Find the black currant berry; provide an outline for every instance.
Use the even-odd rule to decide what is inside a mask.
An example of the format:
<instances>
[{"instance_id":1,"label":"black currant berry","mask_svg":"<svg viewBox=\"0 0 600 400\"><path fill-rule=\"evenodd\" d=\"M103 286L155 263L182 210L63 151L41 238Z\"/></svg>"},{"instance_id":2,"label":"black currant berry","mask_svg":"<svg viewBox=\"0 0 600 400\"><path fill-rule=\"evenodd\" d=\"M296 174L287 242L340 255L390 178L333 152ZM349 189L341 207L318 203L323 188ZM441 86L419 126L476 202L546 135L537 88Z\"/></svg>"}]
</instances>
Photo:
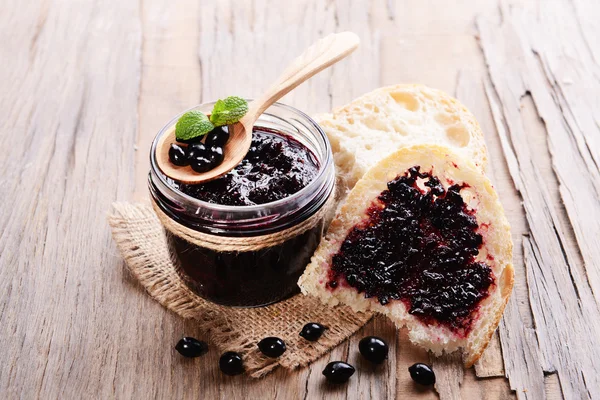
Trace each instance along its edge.
<instances>
[{"instance_id":1,"label":"black currant berry","mask_svg":"<svg viewBox=\"0 0 600 400\"><path fill-rule=\"evenodd\" d=\"M188 157L186 150L180 146L176 144L171 144L168 153L170 162L177 166L185 166L189 164Z\"/></svg>"},{"instance_id":2,"label":"black currant berry","mask_svg":"<svg viewBox=\"0 0 600 400\"><path fill-rule=\"evenodd\" d=\"M300 336L309 341L317 341L321 336L326 328L322 325L317 323L308 323L301 329Z\"/></svg>"},{"instance_id":3,"label":"black currant berry","mask_svg":"<svg viewBox=\"0 0 600 400\"><path fill-rule=\"evenodd\" d=\"M200 156L190 162L190 165L192 169L196 172L201 173L206 172L214 168L213 167L213 166L210 159L209 159L204 156Z\"/></svg>"},{"instance_id":4,"label":"black currant berry","mask_svg":"<svg viewBox=\"0 0 600 400\"><path fill-rule=\"evenodd\" d=\"M206 146L210 148L211 146L224 147L228 140L230 136L229 131L227 126L223 126L221 127L217 127L207 134L205 142Z\"/></svg>"},{"instance_id":5,"label":"black currant berry","mask_svg":"<svg viewBox=\"0 0 600 400\"><path fill-rule=\"evenodd\" d=\"M213 168L221 164L224 158L223 147L213 146L209 148L209 158L211 159L212 165Z\"/></svg>"},{"instance_id":6,"label":"black currant berry","mask_svg":"<svg viewBox=\"0 0 600 400\"><path fill-rule=\"evenodd\" d=\"M384 362L388 355L389 348L387 344L381 338L373 336L367 336L359 341L359 350L363 357L369 361L373 363L380 364Z\"/></svg>"},{"instance_id":7,"label":"black currant berry","mask_svg":"<svg viewBox=\"0 0 600 400\"><path fill-rule=\"evenodd\" d=\"M209 152L203 143L196 143L189 146L188 151L188 157L189 163L192 169L196 172L200 173L208 171L213 168L213 163Z\"/></svg>"},{"instance_id":8,"label":"black currant berry","mask_svg":"<svg viewBox=\"0 0 600 400\"><path fill-rule=\"evenodd\" d=\"M258 343L258 347L263 354L269 357L275 358L281 356L286 350L286 346L285 342L281 339L276 337L268 337L263 339Z\"/></svg>"},{"instance_id":9,"label":"black currant berry","mask_svg":"<svg viewBox=\"0 0 600 400\"><path fill-rule=\"evenodd\" d=\"M192 358L198 357L204 354L208 351L208 345L206 342L197 340L197 339L190 337L184 337L176 344L175 348L182 356Z\"/></svg>"},{"instance_id":10,"label":"black currant berry","mask_svg":"<svg viewBox=\"0 0 600 400\"><path fill-rule=\"evenodd\" d=\"M237 353L233 352L226 352L220 357L219 364L220 370L225 374L231 376L238 375L244 372L244 368L243 363L241 356Z\"/></svg>"},{"instance_id":11,"label":"black currant berry","mask_svg":"<svg viewBox=\"0 0 600 400\"><path fill-rule=\"evenodd\" d=\"M433 385L436 381L435 374L430 366L422 363L416 363L409 367L408 369L412 379L417 383L424 385Z\"/></svg>"},{"instance_id":12,"label":"black currant berry","mask_svg":"<svg viewBox=\"0 0 600 400\"><path fill-rule=\"evenodd\" d=\"M190 144L187 149L188 158L190 161L198 156L207 155L207 149L204 143L201 142L199 143Z\"/></svg>"},{"instance_id":13,"label":"black currant berry","mask_svg":"<svg viewBox=\"0 0 600 400\"><path fill-rule=\"evenodd\" d=\"M325 368L322 373L326 377L329 382L336 383L344 383L348 381L350 377L354 374L355 368L349 364L339 361L334 362L330 362Z\"/></svg>"}]
</instances>

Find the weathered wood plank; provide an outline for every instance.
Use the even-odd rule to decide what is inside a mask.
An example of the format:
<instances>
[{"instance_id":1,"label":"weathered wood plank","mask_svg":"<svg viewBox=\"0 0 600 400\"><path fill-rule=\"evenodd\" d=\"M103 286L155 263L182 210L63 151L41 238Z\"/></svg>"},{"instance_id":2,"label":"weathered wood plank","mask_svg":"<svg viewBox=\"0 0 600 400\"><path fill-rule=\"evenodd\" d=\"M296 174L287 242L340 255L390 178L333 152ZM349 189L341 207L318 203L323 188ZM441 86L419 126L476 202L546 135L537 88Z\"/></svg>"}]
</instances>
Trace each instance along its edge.
<instances>
[{"instance_id":1,"label":"weathered wood plank","mask_svg":"<svg viewBox=\"0 0 600 400\"><path fill-rule=\"evenodd\" d=\"M141 2L141 21L143 34L141 63L140 96L138 107L138 132L135 157L135 187L133 199L139 201L148 201L147 178L149 167L148 156L151 142L161 127L177 113L200 102L200 65L197 55L199 36L199 2L195 0L178 1L176 6L168 0L153 0ZM195 321L185 321L160 307L148 311L139 318L146 319L157 318L161 323L161 329L153 335L152 348L170 350L166 359L158 363L159 368L150 365L140 366L144 375L141 382L131 383L140 386L140 397L147 397L142 393L155 385L156 398L220 398L220 390L217 382L221 374L217 367L220 354L211 350L203 357L194 360L184 359L171 348L182 336L190 336L205 340L209 339L199 335ZM154 353L165 354L155 349Z\"/></svg>"},{"instance_id":2,"label":"weathered wood plank","mask_svg":"<svg viewBox=\"0 0 600 400\"><path fill-rule=\"evenodd\" d=\"M596 62L579 27L578 13L571 3L564 1L549 2L542 12L532 7L501 7L501 18L478 20L482 45L493 85L488 94L496 112L496 121L513 180L522 197L531 236L523 239L530 301L535 324L518 335L509 335L509 329L501 330L505 361L522 356L525 348L531 356L524 367L532 373L523 375L523 365L518 362L507 364L507 373L514 388L526 398L542 398L544 393L542 372L557 373L564 398L587 398L600 396L597 371L599 362L600 319L597 300L598 273L597 264L597 245L592 249L599 228L596 222L600 212L598 197L599 174L597 164L593 162L595 150L590 150L591 136L597 137L598 126L589 124L591 111L597 102L589 88L598 86ZM544 121L542 141L532 134L540 130L531 114L537 115ZM596 28L588 27L587 34L595 35ZM579 109L576 115L570 107ZM552 167L552 175L545 164Z\"/></svg>"},{"instance_id":3,"label":"weathered wood plank","mask_svg":"<svg viewBox=\"0 0 600 400\"><path fill-rule=\"evenodd\" d=\"M517 226L514 222L524 219L524 214L520 212L520 207L514 207L514 204L519 202L517 196L512 196L509 190L513 183L509 181L508 172L504 169L504 157L496 151L499 146L496 142L497 136L489 106L485 93L482 79L483 67L480 73L475 74L467 70L460 70L457 75L456 82L455 96L473 112L480 124L486 138L490 160L487 173L496 185L496 189L502 194L502 202L509 220L512 224L513 234ZM505 376L499 337L497 331L492 338L487 348L481 358L474 366L477 377L501 377ZM515 263L518 267L522 261L515 259ZM507 208L510 204L511 208Z\"/></svg>"},{"instance_id":4,"label":"weathered wood plank","mask_svg":"<svg viewBox=\"0 0 600 400\"><path fill-rule=\"evenodd\" d=\"M143 1L142 11L142 29L144 33L142 45L142 75L140 81L140 96L138 108L138 121L139 127L135 163L136 175L134 200L145 201L148 197L147 183L149 167L149 154L151 142L160 129L175 115L181 111L200 103L201 89L200 84L201 65L198 58L200 12L198 0L179 1L176 8L171 2L163 0Z\"/></svg>"},{"instance_id":5,"label":"weathered wood plank","mask_svg":"<svg viewBox=\"0 0 600 400\"><path fill-rule=\"evenodd\" d=\"M500 334L503 347L506 349L507 343L511 343L513 356L508 354L505 358L505 368L509 371L522 371L522 376L511 377L511 388L517 390L517 395L521 397L524 390L532 398L542 398L544 390L543 373L540 368L541 364L538 345L535 339L534 329L528 295L529 291L526 282L526 273L524 262L522 241L524 236L528 233L528 228L524 226L516 226L512 225L512 232L514 247L515 275L515 286L513 290L513 294L506 307L501 324ZM506 147L506 130L497 103L492 98L490 105L502 147ZM513 165L514 155L507 151L506 155L509 166ZM489 91L492 90L486 82L486 91L490 97ZM515 193L511 193L511 197L515 198ZM507 371L507 376L512 376ZM513 381L518 379L519 383Z\"/></svg>"},{"instance_id":6,"label":"weathered wood plank","mask_svg":"<svg viewBox=\"0 0 600 400\"><path fill-rule=\"evenodd\" d=\"M142 337L152 340L153 331L159 328L160 320L143 325L145 318L136 318L138 313L147 314L149 302L135 290L125 285L104 216L112 201L129 197L134 186L131 164L137 128L136 113L140 67L139 62L141 38L138 3L80 1L76 8L66 2L42 3L33 0L3 4L0 81L3 88L0 100L0 131L4 139L0 144L0 151L11 157L1 157L0 166L2 181L0 218L2 233L0 237L0 341L3 345L0 366L0 392L3 398L74 398L124 396L131 395L133 386L127 380L136 380L135 363ZM165 357L156 352L143 363L158 363Z\"/></svg>"}]
</instances>

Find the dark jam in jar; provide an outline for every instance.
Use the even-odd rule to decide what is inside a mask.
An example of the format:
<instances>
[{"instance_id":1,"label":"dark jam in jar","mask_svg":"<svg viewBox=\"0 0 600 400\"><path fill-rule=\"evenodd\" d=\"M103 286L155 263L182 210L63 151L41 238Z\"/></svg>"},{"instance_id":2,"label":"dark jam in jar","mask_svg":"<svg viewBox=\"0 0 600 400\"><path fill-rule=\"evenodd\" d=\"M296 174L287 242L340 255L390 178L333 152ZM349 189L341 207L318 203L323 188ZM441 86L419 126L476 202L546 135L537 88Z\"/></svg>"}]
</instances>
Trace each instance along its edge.
<instances>
[{"instance_id":1,"label":"dark jam in jar","mask_svg":"<svg viewBox=\"0 0 600 400\"><path fill-rule=\"evenodd\" d=\"M474 260L482 245L482 236L477 233L478 225L473 211L468 208L459 192L467 185L453 185L445 189L437 177L414 166L407 173L391 181L368 210L366 220L351 229L338 253L334 255L328 285L331 290L339 287L340 281L353 287L367 297L375 297L382 306L393 300L400 300L406 305L409 312L427 324L442 324L461 337L469 333L478 304L488 296L490 287L495 282L490 266Z\"/></svg>"},{"instance_id":2,"label":"dark jam in jar","mask_svg":"<svg viewBox=\"0 0 600 400\"><path fill-rule=\"evenodd\" d=\"M171 255L179 275L191 290L203 298L222 305L246 307L266 305L286 298L299 292L297 282L321 239L324 227L322 210L332 195L335 184L335 175L330 145L324 132L306 115L290 107L275 104L262 114L254 130L251 148L243 161L233 170L221 178L199 185L189 185L176 182L162 175L151 152L150 190L156 207L171 220L191 230L189 234L194 243L179 236L165 225ZM270 246L253 245L266 237L282 235L285 238ZM222 240L229 244L225 251L214 245ZM173 121L159 133L155 142L172 127ZM201 235L209 235L211 244L202 245ZM212 104L197 107L210 109Z\"/></svg>"},{"instance_id":3,"label":"dark jam in jar","mask_svg":"<svg viewBox=\"0 0 600 400\"><path fill-rule=\"evenodd\" d=\"M269 203L289 196L299 191L314 179L319 169L319 164L314 154L305 146L290 136L262 128L254 128L253 133L252 144L246 156L241 163L223 177L210 182L198 185L190 185L173 183L180 191L195 198L211 203L238 206L252 205Z\"/></svg>"},{"instance_id":4,"label":"dark jam in jar","mask_svg":"<svg viewBox=\"0 0 600 400\"><path fill-rule=\"evenodd\" d=\"M323 225L320 221L315 227L279 245L254 251L236 252L219 252L191 244L175 235L169 235L171 247L178 257L178 271L188 286L202 297L219 304L231 306L256 306L269 304L288 297L299 292L297 282L304 270L322 236Z\"/></svg>"}]
</instances>

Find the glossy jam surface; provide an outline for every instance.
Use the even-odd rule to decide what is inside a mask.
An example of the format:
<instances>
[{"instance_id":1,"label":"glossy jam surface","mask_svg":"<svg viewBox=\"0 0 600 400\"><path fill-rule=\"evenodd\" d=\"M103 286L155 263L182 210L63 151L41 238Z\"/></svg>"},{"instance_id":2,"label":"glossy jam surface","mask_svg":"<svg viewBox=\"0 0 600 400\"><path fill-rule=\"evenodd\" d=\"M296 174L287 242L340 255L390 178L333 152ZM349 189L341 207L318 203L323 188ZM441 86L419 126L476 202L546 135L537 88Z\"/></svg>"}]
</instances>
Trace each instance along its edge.
<instances>
[{"instance_id":1,"label":"glossy jam surface","mask_svg":"<svg viewBox=\"0 0 600 400\"><path fill-rule=\"evenodd\" d=\"M409 168L406 174L388 182L388 187L369 208L367 219L351 229L337 254L333 256L328 286L332 291L341 284L351 285L367 297L375 297L383 305L395 299L406 304L409 313L417 317L426 324L443 324L459 335L468 334L480 302L488 296L490 287L494 282L493 274L489 266L474 259L482 245L482 236L477 233L478 225L473 211L468 209L460 193L464 185L453 185L445 189L438 178L428 173L421 173L419 166Z\"/></svg>"},{"instance_id":2,"label":"glossy jam surface","mask_svg":"<svg viewBox=\"0 0 600 400\"><path fill-rule=\"evenodd\" d=\"M305 146L293 138L278 132L266 130L265 128L254 128L251 148L242 162L234 169L222 178L206 183L198 185L189 185L181 184L171 181L171 185L183 192L195 198L211 203L238 206L252 205L269 203L289 196L299 191L310 183L318 173L319 164L313 153Z\"/></svg>"}]
</instances>

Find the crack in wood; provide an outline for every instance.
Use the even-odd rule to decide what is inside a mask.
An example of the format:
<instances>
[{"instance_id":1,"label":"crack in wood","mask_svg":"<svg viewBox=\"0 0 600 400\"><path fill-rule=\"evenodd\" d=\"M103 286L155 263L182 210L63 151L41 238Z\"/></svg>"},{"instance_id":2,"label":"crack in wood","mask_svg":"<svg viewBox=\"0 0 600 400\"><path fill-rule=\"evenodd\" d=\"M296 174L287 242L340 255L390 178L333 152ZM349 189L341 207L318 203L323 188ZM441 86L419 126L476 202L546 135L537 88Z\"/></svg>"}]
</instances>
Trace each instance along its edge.
<instances>
[{"instance_id":1,"label":"crack in wood","mask_svg":"<svg viewBox=\"0 0 600 400\"><path fill-rule=\"evenodd\" d=\"M600 316L596 295L600 280L597 269L591 267L600 259L597 245L594 249L591 241L600 231L594 222L600 215L600 204L593 188L600 184L597 170L589 170L591 156L586 149L590 134L584 135L578 126L572 106L584 102L587 98L565 98L562 85L555 75L560 49L561 39L549 24L555 19L568 20L572 17L565 1L556 1L549 5L535 22L527 16L532 13L526 6L509 8L503 3L501 24L486 17L477 19L482 46L493 88L487 90L498 132L501 138L511 174L522 197L531 235L523 240L530 304L535 323L534 329L512 336L509 331L518 327L514 325L516 307L509 305L505 314L501 336L507 375L519 398L545 398L544 372L556 372L563 396L568 399L591 398L600 394L591 392L589 388L600 388L596 371L600 366ZM547 180L535 161L540 152L525 140L525 117L519 105L529 91L538 115L543 121L553 176ZM568 70L575 59L560 59L562 70ZM569 43L576 42L578 33L568 39ZM547 185L558 182L558 190ZM526 354L525 349L529 349L531 357L518 356ZM513 356L517 358L517 364L510 361ZM529 339L534 334L536 341Z\"/></svg>"}]
</instances>

